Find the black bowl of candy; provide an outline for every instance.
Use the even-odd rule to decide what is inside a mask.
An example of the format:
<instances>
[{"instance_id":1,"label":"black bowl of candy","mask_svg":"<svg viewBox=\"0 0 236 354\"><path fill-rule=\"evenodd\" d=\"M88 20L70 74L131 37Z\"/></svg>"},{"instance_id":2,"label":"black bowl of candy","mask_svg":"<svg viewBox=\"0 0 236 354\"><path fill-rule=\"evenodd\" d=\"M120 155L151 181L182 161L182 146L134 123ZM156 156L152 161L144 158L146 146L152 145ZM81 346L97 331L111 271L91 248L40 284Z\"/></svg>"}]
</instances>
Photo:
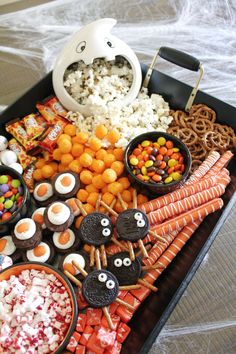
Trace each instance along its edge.
<instances>
[{"instance_id":1,"label":"black bowl of candy","mask_svg":"<svg viewBox=\"0 0 236 354\"><path fill-rule=\"evenodd\" d=\"M9 228L22 218L26 216L31 204L30 199L30 194L22 176L15 170L11 168L6 166L0 165L0 234L8 232Z\"/></svg>"},{"instance_id":2,"label":"black bowl of candy","mask_svg":"<svg viewBox=\"0 0 236 354\"><path fill-rule=\"evenodd\" d=\"M125 152L125 166L132 182L138 186L154 195L162 195L171 192L182 186L189 174L191 167L191 155L187 146L180 140L174 136L166 133L154 131L142 134L134 138L127 146Z\"/></svg>"}]
</instances>

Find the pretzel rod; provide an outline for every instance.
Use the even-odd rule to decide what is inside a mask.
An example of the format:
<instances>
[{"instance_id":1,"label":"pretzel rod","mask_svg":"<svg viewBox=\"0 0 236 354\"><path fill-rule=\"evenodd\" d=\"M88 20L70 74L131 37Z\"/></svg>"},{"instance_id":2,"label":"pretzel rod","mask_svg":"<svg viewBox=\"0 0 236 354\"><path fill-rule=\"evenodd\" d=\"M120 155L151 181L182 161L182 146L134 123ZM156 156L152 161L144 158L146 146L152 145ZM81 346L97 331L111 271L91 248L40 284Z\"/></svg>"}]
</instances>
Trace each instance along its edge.
<instances>
[{"instance_id":1,"label":"pretzel rod","mask_svg":"<svg viewBox=\"0 0 236 354\"><path fill-rule=\"evenodd\" d=\"M85 269L81 267L79 263L73 260L72 263L75 267L78 271L79 270L81 274L85 277L89 274L84 270Z\"/></svg>"},{"instance_id":2,"label":"pretzel rod","mask_svg":"<svg viewBox=\"0 0 236 354\"><path fill-rule=\"evenodd\" d=\"M233 154L231 151L226 151L215 164L208 172L205 176L206 177L212 176L213 175L217 175L221 170L223 168L227 165L234 155Z\"/></svg>"},{"instance_id":3,"label":"pretzel rod","mask_svg":"<svg viewBox=\"0 0 236 354\"><path fill-rule=\"evenodd\" d=\"M144 258L148 258L148 254L146 249L144 245L142 240L141 239L139 240L138 241L139 246Z\"/></svg>"},{"instance_id":4,"label":"pretzel rod","mask_svg":"<svg viewBox=\"0 0 236 354\"><path fill-rule=\"evenodd\" d=\"M117 198L114 198L110 205L110 207L113 211L113 207L115 206L117 200L115 199ZM109 211L106 211L106 214L109 214ZM101 202L100 203L101 205Z\"/></svg>"},{"instance_id":5,"label":"pretzel rod","mask_svg":"<svg viewBox=\"0 0 236 354\"><path fill-rule=\"evenodd\" d=\"M90 265L91 267L94 266L95 260L95 248L92 244L90 251Z\"/></svg>"},{"instance_id":6,"label":"pretzel rod","mask_svg":"<svg viewBox=\"0 0 236 354\"><path fill-rule=\"evenodd\" d=\"M138 283L155 292L159 291L157 290L159 289L146 281L142 279L138 279Z\"/></svg>"},{"instance_id":7,"label":"pretzel rod","mask_svg":"<svg viewBox=\"0 0 236 354\"><path fill-rule=\"evenodd\" d=\"M99 211L100 204L102 196L102 195L103 194L99 193L96 203L95 208L96 211Z\"/></svg>"},{"instance_id":8,"label":"pretzel rod","mask_svg":"<svg viewBox=\"0 0 236 354\"><path fill-rule=\"evenodd\" d=\"M103 267L105 267L106 269L107 265L107 260L105 246L103 245L100 246L101 255L102 263Z\"/></svg>"},{"instance_id":9,"label":"pretzel rod","mask_svg":"<svg viewBox=\"0 0 236 354\"><path fill-rule=\"evenodd\" d=\"M97 270L101 270L102 269L101 266L100 253L98 249L96 249L95 252L95 258L96 266Z\"/></svg>"},{"instance_id":10,"label":"pretzel rod","mask_svg":"<svg viewBox=\"0 0 236 354\"><path fill-rule=\"evenodd\" d=\"M119 305L123 305L129 309L133 311L135 311L135 308L131 305L128 303L124 301L119 298L116 298L115 302L121 304Z\"/></svg>"},{"instance_id":11,"label":"pretzel rod","mask_svg":"<svg viewBox=\"0 0 236 354\"><path fill-rule=\"evenodd\" d=\"M82 216L87 216L87 213L83 206L82 202L78 199L77 202L81 212Z\"/></svg>"},{"instance_id":12,"label":"pretzel rod","mask_svg":"<svg viewBox=\"0 0 236 354\"><path fill-rule=\"evenodd\" d=\"M145 247L145 248L147 252L153 247L149 244L147 244ZM137 253L136 252L136 257L137 257L141 255L142 255L142 253L140 249L139 249Z\"/></svg>"},{"instance_id":13,"label":"pretzel rod","mask_svg":"<svg viewBox=\"0 0 236 354\"><path fill-rule=\"evenodd\" d=\"M129 241L127 241L129 252L131 261L134 261L135 260L135 256L132 243Z\"/></svg>"},{"instance_id":14,"label":"pretzel rod","mask_svg":"<svg viewBox=\"0 0 236 354\"><path fill-rule=\"evenodd\" d=\"M118 200L119 200L121 205L123 209L123 210L127 210L127 207L119 191L117 194Z\"/></svg>"},{"instance_id":15,"label":"pretzel rod","mask_svg":"<svg viewBox=\"0 0 236 354\"><path fill-rule=\"evenodd\" d=\"M117 213L109 206L103 201L101 200L100 204L106 208L108 212L109 211L113 216L118 217L118 213Z\"/></svg>"},{"instance_id":16,"label":"pretzel rod","mask_svg":"<svg viewBox=\"0 0 236 354\"><path fill-rule=\"evenodd\" d=\"M111 330L115 330L115 326L113 324L108 308L106 306L102 308L104 314L107 320L109 327Z\"/></svg>"},{"instance_id":17,"label":"pretzel rod","mask_svg":"<svg viewBox=\"0 0 236 354\"><path fill-rule=\"evenodd\" d=\"M134 187L133 192L133 208L137 209L138 206L137 201L137 191Z\"/></svg>"},{"instance_id":18,"label":"pretzel rod","mask_svg":"<svg viewBox=\"0 0 236 354\"><path fill-rule=\"evenodd\" d=\"M124 290L126 291L139 289L141 286L137 284L133 285L129 285L123 286L119 286L119 289L120 291Z\"/></svg>"},{"instance_id":19,"label":"pretzel rod","mask_svg":"<svg viewBox=\"0 0 236 354\"><path fill-rule=\"evenodd\" d=\"M66 270L65 269L64 273L67 277L79 287L82 288L82 283L69 272Z\"/></svg>"},{"instance_id":20,"label":"pretzel rod","mask_svg":"<svg viewBox=\"0 0 236 354\"><path fill-rule=\"evenodd\" d=\"M129 251L129 248L127 247L119 241L118 241L113 235L111 239L113 242L114 243L122 249L120 250Z\"/></svg>"}]
</instances>

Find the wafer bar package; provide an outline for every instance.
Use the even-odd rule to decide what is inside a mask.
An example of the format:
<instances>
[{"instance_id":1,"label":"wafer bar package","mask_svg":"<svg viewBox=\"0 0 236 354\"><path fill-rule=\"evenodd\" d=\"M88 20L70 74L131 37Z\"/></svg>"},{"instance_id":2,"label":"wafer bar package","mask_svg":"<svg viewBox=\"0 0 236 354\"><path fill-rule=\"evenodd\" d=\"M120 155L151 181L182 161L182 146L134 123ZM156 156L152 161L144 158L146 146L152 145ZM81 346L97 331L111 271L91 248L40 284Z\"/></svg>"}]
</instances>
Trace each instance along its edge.
<instances>
[{"instance_id":1,"label":"wafer bar package","mask_svg":"<svg viewBox=\"0 0 236 354\"><path fill-rule=\"evenodd\" d=\"M67 122L66 120L55 113L49 106L39 103L35 105L37 106L36 107L42 116L45 118L49 125L56 125L59 120L63 122Z\"/></svg>"},{"instance_id":2,"label":"wafer bar package","mask_svg":"<svg viewBox=\"0 0 236 354\"><path fill-rule=\"evenodd\" d=\"M27 154L23 147L20 144L15 138L14 138L9 141L9 149L15 152L17 156L19 161L23 168L24 169L29 165L35 161L36 161L36 158Z\"/></svg>"},{"instance_id":3,"label":"wafer bar package","mask_svg":"<svg viewBox=\"0 0 236 354\"><path fill-rule=\"evenodd\" d=\"M41 148L46 150L50 152L50 153L54 151L53 150L56 144L58 138L63 132L63 130L67 123L61 120L57 120L57 122L51 127L49 127L47 133L46 131L46 135L43 140L38 143L38 144Z\"/></svg>"},{"instance_id":4,"label":"wafer bar package","mask_svg":"<svg viewBox=\"0 0 236 354\"><path fill-rule=\"evenodd\" d=\"M34 164L33 163L29 165L28 165L25 170L23 174L23 177L27 187L29 189L30 193L32 193L34 189L34 183L33 174L36 168Z\"/></svg>"},{"instance_id":5,"label":"wafer bar package","mask_svg":"<svg viewBox=\"0 0 236 354\"><path fill-rule=\"evenodd\" d=\"M65 109L61 104L57 98L57 97L54 96L47 99L44 103L45 105L49 107L58 115L64 118L66 118L67 113L68 113Z\"/></svg>"},{"instance_id":6,"label":"wafer bar package","mask_svg":"<svg viewBox=\"0 0 236 354\"><path fill-rule=\"evenodd\" d=\"M28 137L33 140L40 136L44 131L45 129L46 128L39 124L36 118L37 114L32 113L24 117L22 120L24 124Z\"/></svg>"},{"instance_id":7,"label":"wafer bar package","mask_svg":"<svg viewBox=\"0 0 236 354\"><path fill-rule=\"evenodd\" d=\"M23 123L20 119L16 119L6 124L6 131L10 133L25 149L28 153L31 149L32 150L38 145L37 141L31 139L29 135L28 135Z\"/></svg>"}]
</instances>

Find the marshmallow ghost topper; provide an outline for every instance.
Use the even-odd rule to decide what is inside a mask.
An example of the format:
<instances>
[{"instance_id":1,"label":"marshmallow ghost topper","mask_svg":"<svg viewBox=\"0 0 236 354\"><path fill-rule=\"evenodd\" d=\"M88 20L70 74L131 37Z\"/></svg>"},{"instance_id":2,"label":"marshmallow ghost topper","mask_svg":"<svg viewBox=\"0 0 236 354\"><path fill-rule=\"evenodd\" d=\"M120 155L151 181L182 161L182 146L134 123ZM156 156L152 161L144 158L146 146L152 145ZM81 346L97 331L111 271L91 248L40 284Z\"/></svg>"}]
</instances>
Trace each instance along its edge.
<instances>
[{"instance_id":1,"label":"marshmallow ghost topper","mask_svg":"<svg viewBox=\"0 0 236 354\"><path fill-rule=\"evenodd\" d=\"M127 44L110 33L111 30L117 22L115 19L109 18L104 18L91 23L81 28L78 32L73 35L71 39L66 45L58 57L53 72L53 84L54 90L61 103L69 110L81 112L85 117L93 114L92 107L80 104L73 99L65 89L63 84L64 74L67 68L72 64L76 62L82 61L87 65L92 64L95 58L103 58L108 61L115 60L117 56L121 56L127 60L131 66L133 75L133 81L130 89L128 93L122 101L122 105L126 105L133 101L137 96L141 86L142 77L140 64L137 57L132 49Z\"/></svg>"}]
</instances>

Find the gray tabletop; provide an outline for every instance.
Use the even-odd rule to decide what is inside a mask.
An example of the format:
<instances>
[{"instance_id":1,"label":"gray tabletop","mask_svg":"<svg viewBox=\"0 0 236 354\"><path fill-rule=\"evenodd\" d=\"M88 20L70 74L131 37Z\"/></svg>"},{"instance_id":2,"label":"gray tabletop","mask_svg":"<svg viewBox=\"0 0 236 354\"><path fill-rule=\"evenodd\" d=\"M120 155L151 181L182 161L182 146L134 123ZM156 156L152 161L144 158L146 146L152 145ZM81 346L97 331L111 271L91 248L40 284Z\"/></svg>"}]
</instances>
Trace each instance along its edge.
<instances>
[{"instance_id":1,"label":"gray tabletop","mask_svg":"<svg viewBox=\"0 0 236 354\"><path fill-rule=\"evenodd\" d=\"M87 0L61 0L55 1L23 0L0 6L0 103L2 107L10 104L42 77L53 67L54 60L69 36L84 24L102 17L115 17L119 23L114 29L114 33L129 44L135 51L142 62L149 64L157 48L164 45L185 51L197 57L203 64L205 71L201 89L236 107L236 62L235 58L236 38L236 12L235 1L171 0L136 0L125 1L101 0L97 1ZM150 353L171 354L231 354L236 353L236 237L236 207L234 206L205 259L157 339ZM196 81L196 74L158 60L158 68L172 76L190 84Z\"/></svg>"}]
</instances>

